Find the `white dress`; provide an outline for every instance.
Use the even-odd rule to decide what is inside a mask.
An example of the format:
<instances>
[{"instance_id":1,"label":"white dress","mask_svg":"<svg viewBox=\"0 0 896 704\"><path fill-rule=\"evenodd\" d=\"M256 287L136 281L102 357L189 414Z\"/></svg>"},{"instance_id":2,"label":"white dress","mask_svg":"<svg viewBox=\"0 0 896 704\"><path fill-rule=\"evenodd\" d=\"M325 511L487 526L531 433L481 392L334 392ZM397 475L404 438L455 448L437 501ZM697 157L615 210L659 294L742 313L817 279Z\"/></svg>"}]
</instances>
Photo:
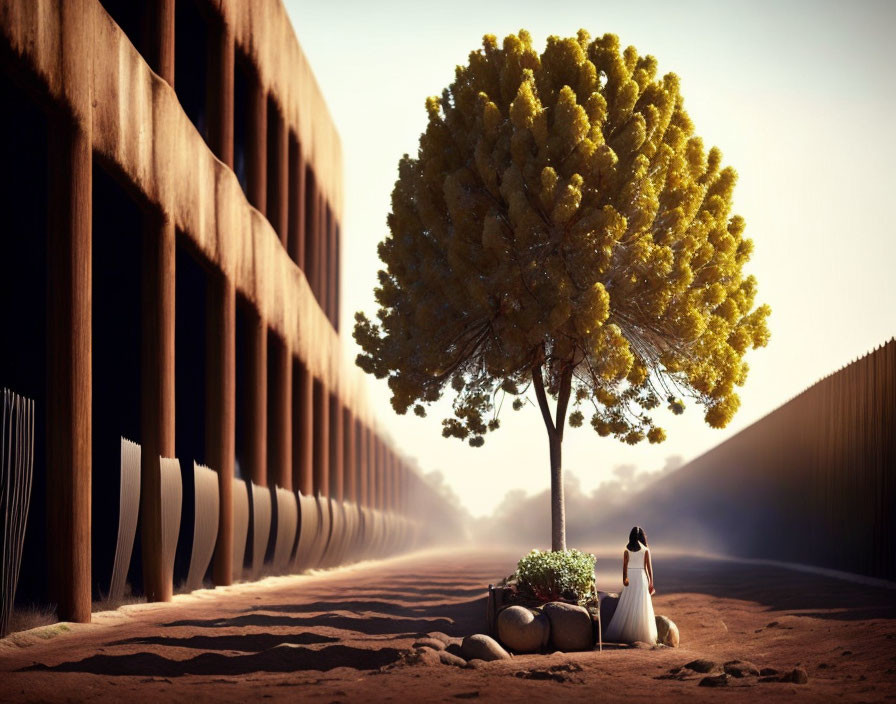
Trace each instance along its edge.
<instances>
[{"instance_id":1,"label":"white dress","mask_svg":"<svg viewBox=\"0 0 896 704\"><path fill-rule=\"evenodd\" d=\"M657 631L652 601L649 592L649 581L645 567L645 561L648 550L642 545L641 549L635 552L629 551L628 570L629 587L623 587L616 610L602 638L606 641L620 643L644 642L653 645L657 639Z\"/></svg>"}]
</instances>

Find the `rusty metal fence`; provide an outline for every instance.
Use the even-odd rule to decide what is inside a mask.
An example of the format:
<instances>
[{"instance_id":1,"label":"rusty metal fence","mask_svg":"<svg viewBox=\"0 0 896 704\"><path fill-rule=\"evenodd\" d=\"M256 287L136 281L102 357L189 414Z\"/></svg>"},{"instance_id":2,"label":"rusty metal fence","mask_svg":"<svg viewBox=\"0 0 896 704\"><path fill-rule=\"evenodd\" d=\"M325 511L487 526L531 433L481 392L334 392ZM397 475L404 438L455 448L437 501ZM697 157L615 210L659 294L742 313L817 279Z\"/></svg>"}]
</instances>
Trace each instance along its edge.
<instances>
[{"instance_id":1,"label":"rusty metal fence","mask_svg":"<svg viewBox=\"0 0 896 704\"><path fill-rule=\"evenodd\" d=\"M896 352L896 340L892 340L820 381L757 422L645 491L637 503L652 516L656 535L677 543L699 542L740 557L790 561L887 579L896 579Z\"/></svg>"}]
</instances>

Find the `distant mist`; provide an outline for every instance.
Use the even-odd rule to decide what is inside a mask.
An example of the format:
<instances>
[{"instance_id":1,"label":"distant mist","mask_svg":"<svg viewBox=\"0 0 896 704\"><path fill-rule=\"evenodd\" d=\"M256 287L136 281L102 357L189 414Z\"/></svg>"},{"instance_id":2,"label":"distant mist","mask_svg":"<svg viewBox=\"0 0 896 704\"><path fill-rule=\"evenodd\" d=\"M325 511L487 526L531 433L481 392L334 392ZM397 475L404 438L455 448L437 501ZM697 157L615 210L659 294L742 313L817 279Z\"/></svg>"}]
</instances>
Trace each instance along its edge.
<instances>
[{"instance_id":1,"label":"distant mist","mask_svg":"<svg viewBox=\"0 0 896 704\"><path fill-rule=\"evenodd\" d=\"M606 550L621 549L627 540L629 530L634 524L644 527L652 545L671 546L690 552L724 552L724 546L707 534L699 523L690 524L673 503L658 500L656 489L666 483L682 465L682 457L668 456L661 470L651 472L639 471L636 466L627 464L614 467L611 477L589 492L583 491L579 478L572 472L565 473L565 497L568 547L594 551L597 545ZM508 545L527 551L533 548L551 549L550 490L546 489L531 496L521 489L510 489L490 516L474 518L463 506L457 495L445 481L441 472L430 472L425 478L432 489L457 511L461 528L455 538L470 541L480 545Z\"/></svg>"}]
</instances>

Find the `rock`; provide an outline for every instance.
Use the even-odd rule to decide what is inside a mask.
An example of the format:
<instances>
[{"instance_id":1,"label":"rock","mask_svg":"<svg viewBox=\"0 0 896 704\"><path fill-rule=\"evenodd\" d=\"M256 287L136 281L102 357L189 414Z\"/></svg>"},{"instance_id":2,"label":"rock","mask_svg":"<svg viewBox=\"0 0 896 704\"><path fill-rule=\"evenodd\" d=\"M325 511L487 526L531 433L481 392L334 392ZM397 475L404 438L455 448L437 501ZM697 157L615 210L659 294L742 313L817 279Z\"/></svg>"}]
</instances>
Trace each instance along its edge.
<instances>
[{"instance_id":1,"label":"rock","mask_svg":"<svg viewBox=\"0 0 896 704\"><path fill-rule=\"evenodd\" d=\"M718 668L718 664L712 661L704 659L697 659L684 665L684 667L693 671L701 673L708 673Z\"/></svg>"},{"instance_id":2,"label":"rock","mask_svg":"<svg viewBox=\"0 0 896 704\"><path fill-rule=\"evenodd\" d=\"M782 678L782 681L786 681L798 684L808 684L808 675L805 669L799 667L794 669L784 677L787 679Z\"/></svg>"},{"instance_id":3,"label":"rock","mask_svg":"<svg viewBox=\"0 0 896 704\"><path fill-rule=\"evenodd\" d=\"M460 657L452 654L444 650L439 651L439 658L441 663L445 665L450 665L459 667L463 667L467 665L467 661Z\"/></svg>"},{"instance_id":4,"label":"rock","mask_svg":"<svg viewBox=\"0 0 896 704\"><path fill-rule=\"evenodd\" d=\"M752 663L745 661L734 660L725 663L723 666L724 672L736 678L742 678L748 676L759 676L760 672L757 666Z\"/></svg>"},{"instance_id":5,"label":"rock","mask_svg":"<svg viewBox=\"0 0 896 704\"><path fill-rule=\"evenodd\" d=\"M601 623L604 630L608 627L617 607L619 598L618 594L599 592L599 610Z\"/></svg>"},{"instance_id":6,"label":"rock","mask_svg":"<svg viewBox=\"0 0 896 704\"><path fill-rule=\"evenodd\" d=\"M422 647L411 653L411 655L407 658L407 662L414 664L427 665L427 666L440 664L439 651L437 651L427 647Z\"/></svg>"},{"instance_id":7,"label":"rock","mask_svg":"<svg viewBox=\"0 0 896 704\"><path fill-rule=\"evenodd\" d=\"M764 667L759 671L759 675L765 677L777 675L778 671L776 669L768 667Z\"/></svg>"},{"instance_id":8,"label":"rock","mask_svg":"<svg viewBox=\"0 0 896 704\"><path fill-rule=\"evenodd\" d=\"M635 641L628 646L634 649L652 649L651 645L645 642L641 641Z\"/></svg>"},{"instance_id":9,"label":"rock","mask_svg":"<svg viewBox=\"0 0 896 704\"><path fill-rule=\"evenodd\" d=\"M535 613L529 609L521 606L510 606L499 613L497 620L497 631L499 641L505 646L517 652L528 653L540 651L546 647L550 633L550 623L547 616L541 613Z\"/></svg>"},{"instance_id":10,"label":"rock","mask_svg":"<svg viewBox=\"0 0 896 704\"><path fill-rule=\"evenodd\" d=\"M459 642L463 639L449 636L445 633L436 631L427 633L427 638L437 640L442 642L446 646L456 641Z\"/></svg>"},{"instance_id":11,"label":"rock","mask_svg":"<svg viewBox=\"0 0 896 704\"><path fill-rule=\"evenodd\" d=\"M727 686L729 682L729 676L724 673L718 675L705 677L699 682L699 686L706 687L714 687Z\"/></svg>"},{"instance_id":12,"label":"rock","mask_svg":"<svg viewBox=\"0 0 896 704\"><path fill-rule=\"evenodd\" d=\"M763 676L759 681L764 683L767 682L778 682L800 684L808 684L808 675L805 669L799 667L780 675L775 675ZM764 668L762 672L769 671L776 672L770 668Z\"/></svg>"},{"instance_id":13,"label":"rock","mask_svg":"<svg viewBox=\"0 0 896 704\"><path fill-rule=\"evenodd\" d=\"M440 640L432 638L420 638L414 643L412 647L417 648L424 647L428 647L438 651L445 650L446 644Z\"/></svg>"},{"instance_id":14,"label":"rock","mask_svg":"<svg viewBox=\"0 0 896 704\"><path fill-rule=\"evenodd\" d=\"M462 651L460 643L450 643L445 649L445 651L455 656L462 657Z\"/></svg>"},{"instance_id":15,"label":"rock","mask_svg":"<svg viewBox=\"0 0 896 704\"><path fill-rule=\"evenodd\" d=\"M468 669L482 669L486 663L482 659L473 659L467 661L465 668Z\"/></svg>"},{"instance_id":16,"label":"rock","mask_svg":"<svg viewBox=\"0 0 896 704\"><path fill-rule=\"evenodd\" d=\"M492 638L483 634L474 634L464 638L461 647L461 656L465 659L469 660L478 659L485 661L491 661L511 658L510 654L496 641Z\"/></svg>"},{"instance_id":17,"label":"rock","mask_svg":"<svg viewBox=\"0 0 896 704\"><path fill-rule=\"evenodd\" d=\"M671 647L679 647L680 638L679 629L672 620L665 616L656 616L655 619L657 630L657 643Z\"/></svg>"},{"instance_id":18,"label":"rock","mask_svg":"<svg viewBox=\"0 0 896 704\"><path fill-rule=\"evenodd\" d=\"M543 612L548 618L550 622L550 640L554 648L565 652L574 651L591 650L594 644L591 616L585 608L575 605L558 602L550 602L543 607Z\"/></svg>"}]
</instances>

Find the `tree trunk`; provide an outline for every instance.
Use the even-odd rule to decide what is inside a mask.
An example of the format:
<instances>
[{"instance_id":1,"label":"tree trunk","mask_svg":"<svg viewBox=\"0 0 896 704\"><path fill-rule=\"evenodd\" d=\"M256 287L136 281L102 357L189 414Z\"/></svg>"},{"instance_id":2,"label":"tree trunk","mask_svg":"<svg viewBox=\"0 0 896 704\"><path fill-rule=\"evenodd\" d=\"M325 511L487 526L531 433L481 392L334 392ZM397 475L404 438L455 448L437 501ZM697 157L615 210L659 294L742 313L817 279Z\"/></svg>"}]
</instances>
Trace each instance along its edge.
<instances>
[{"instance_id":1,"label":"tree trunk","mask_svg":"<svg viewBox=\"0 0 896 704\"><path fill-rule=\"evenodd\" d=\"M548 434L551 476L551 501L552 551L566 551L565 501L564 497L562 467L562 444L566 413L571 390L572 370L571 364L561 376L556 412L556 421L552 420L544 386L540 363L532 368L533 384Z\"/></svg>"},{"instance_id":2,"label":"tree trunk","mask_svg":"<svg viewBox=\"0 0 896 704\"><path fill-rule=\"evenodd\" d=\"M562 448L562 437L557 437L557 433L549 431L549 441L551 484L551 515L552 551L566 551L566 534L565 505L562 466L561 462Z\"/></svg>"}]
</instances>

